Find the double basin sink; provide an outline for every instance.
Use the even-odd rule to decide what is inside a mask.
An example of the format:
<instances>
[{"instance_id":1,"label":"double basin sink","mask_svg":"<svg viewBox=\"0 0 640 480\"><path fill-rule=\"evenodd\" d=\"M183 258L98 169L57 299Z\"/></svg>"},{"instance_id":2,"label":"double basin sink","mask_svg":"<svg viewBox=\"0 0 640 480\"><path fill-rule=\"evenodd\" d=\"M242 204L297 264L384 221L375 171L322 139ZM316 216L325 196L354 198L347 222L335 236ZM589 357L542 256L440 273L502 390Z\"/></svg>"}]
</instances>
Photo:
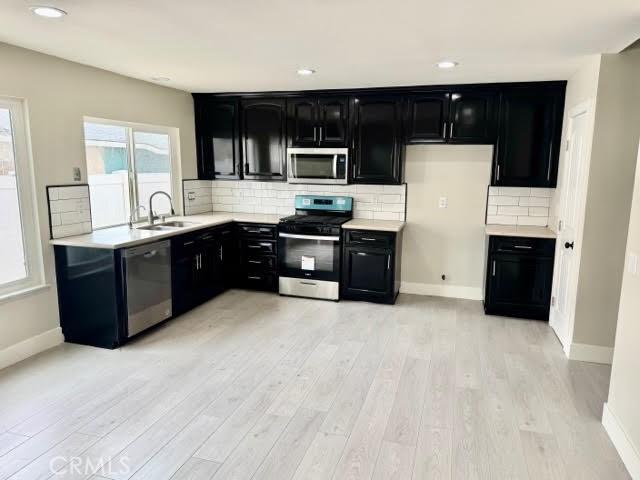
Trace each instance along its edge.
<instances>
[{"instance_id":1,"label":"double basin sink","mask_svg":"<svg viewBox=\"0 0 640 480\"><path fill-rule=\"evenodd\" d=\"M177 230L181 228L190 227L198 224L197 222L179 221L169 221L167 222L161 223L139 227L137 227L138 230L161 231L172 231Z\"/></svg>"}]
</instances>

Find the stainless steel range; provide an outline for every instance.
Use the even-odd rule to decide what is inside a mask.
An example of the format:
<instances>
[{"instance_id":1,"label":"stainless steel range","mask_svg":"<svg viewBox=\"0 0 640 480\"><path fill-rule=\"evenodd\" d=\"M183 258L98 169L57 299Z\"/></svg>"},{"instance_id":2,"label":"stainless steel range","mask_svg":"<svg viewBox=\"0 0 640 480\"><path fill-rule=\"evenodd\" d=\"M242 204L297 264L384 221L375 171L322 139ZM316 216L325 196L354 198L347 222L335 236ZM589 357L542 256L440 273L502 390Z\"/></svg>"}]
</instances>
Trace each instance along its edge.
<instances>
[{"instance_id":1,"label":"stainless steel range","mask_svg":"<svg viewBox=\"0 0 640 480\"><path fill-rule=\"evenodd\" d=\"M341 225L352 218L353 199L351 197L299 195L295 197L296 215L284 218L280 222L278 228L279 272L279 294L333 300L339 300L340 284L341 247L342 238Z\"/></svg>"}]
</instances>

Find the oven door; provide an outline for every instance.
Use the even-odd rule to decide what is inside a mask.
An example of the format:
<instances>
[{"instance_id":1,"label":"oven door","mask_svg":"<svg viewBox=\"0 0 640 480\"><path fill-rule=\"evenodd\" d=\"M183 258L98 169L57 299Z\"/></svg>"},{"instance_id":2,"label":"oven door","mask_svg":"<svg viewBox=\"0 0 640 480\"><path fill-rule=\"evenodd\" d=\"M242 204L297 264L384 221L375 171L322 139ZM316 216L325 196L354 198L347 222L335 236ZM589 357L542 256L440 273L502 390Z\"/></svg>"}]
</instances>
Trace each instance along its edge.
<instances>
[{"instance_id":1,"label":"oven door","mask_svg":"<svg viewBox=\"0 0 640 480\"><path fill-rule=\"evenodd\" d=\"M278 242L279 262L279 277L303 278L339 282L340 276L340 236L307 235L279 232Z\"/></svg>"},{"instance_id":2,"label":"oven door","mask_svg":"<svg viewBox=\"0 0 640 480\"><path fill-rule=\"evenodd\" d=\"M330 149L328 148L290 148L287 150L288 158L288 183L295 183L338 184L347 184L348 160L348 148L342 148Z\"/></svg>"}]
</instances>

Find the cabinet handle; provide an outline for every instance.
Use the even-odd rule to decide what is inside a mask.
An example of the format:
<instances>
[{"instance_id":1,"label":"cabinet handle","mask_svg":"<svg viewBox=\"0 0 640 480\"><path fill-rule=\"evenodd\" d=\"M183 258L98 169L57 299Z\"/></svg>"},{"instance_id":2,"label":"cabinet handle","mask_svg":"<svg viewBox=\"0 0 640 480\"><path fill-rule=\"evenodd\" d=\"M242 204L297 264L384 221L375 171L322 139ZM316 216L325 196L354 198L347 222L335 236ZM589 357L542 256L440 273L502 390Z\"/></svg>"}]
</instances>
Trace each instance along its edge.
<instances>
[{"instance_id":1,"label":"cabinet handle","mask_svg":"<svg viewBox=\"0 0 640 480\"><path fill-rule=\"evenodd\" d=\"M366 256L367 254L368 253L360 252L356 252L356 254L362 256Z\"/></svg>"},{"instance_id":2,"label":"cabinet handle","mask_svg":"<svg viewBox=\"0 0 640 480\"><path fill-rule=\"evenodd\" d=\"M449 128L449 138L452 138L453 134L453 122L451 122Z\"/></svg>"},{"instance_id":3,"label":"cabinet handle","mask_svg":"<svg viewBox=\"0 0 640 480\"><path fill-rule=\"evenodd\" d=\"M314 125L313 141L316 142L317 142L317 128L319 127L315 126Z\"/></svg>"},{"instance_id":4,"label":"cabinet handle","mask_svg":"<svg viewBox=\"0 0 640 480\"><path fill-rule=\"evenodd\" d=\"M262 264L262 262L257 260L248 260L248 263L257 264Z\"/></svg>"},{"instance_id":5,"label":"cabinet handle","mask_svg":"<svg viewBox=\"0 0 640 480\"><path fill-rule=\"evenodd\" d=\"M492 276L495 277L496 275L496 262L497 261L493 260L492 265Z\"/></svg>"},{"instance_id":6,"label":"cabinet handle","mask_svg":"<svg viewBox=\"0 0 640 480\"><path fill-rule=\"evenodd\" d=\"M195 243L195 241L187 241L189 242L185 242L184 241L183 246L186 246L191 245Z\"/></svg>"},{"instance_id":7,"label":"cabinet handle","mask_svg":"<svg viewBox=\"0 0 640 480\"><path fill-rule=\"evenodd\" d=\"M272 245L269 243L264 242L259 244L261 245L259 246L269 247Z\"/></svg>"},{"instance_id":8,"label":"cabinet handle","mask_svg":"<svg viewBox=\"0 0 640 480\"><path fill-rule=\"evenodd\" d=\"M387 268L387 270L390 270L390 267L391 255L388 255Z\"/></svg>"},{"instance_id":9,"label":"cabinet handle","mask_svg":"<svg viewBox=\"0 0 640 480\"><path fill-rule=\"evenodd\" d=\"M500 180L500 165L498 162L496 165L496 182Z\"/></svg>"},{"instance_id":10,"label":"cabinet handle","mask_svg":"<svg viewBox=\"0 0 640 480\"><path fill-rule=\"evenodd\" d=\"M248 245L248 248L255 249L261 249L261 246L259 245Z\"/></svg>"},{"instance_id":11,"label":"cabinet handle","mask_svg":"<svg viewBox=\"0 0 640 480\"><path fill-rule=\"evenodd\" d=\"M219 254L219 258L222 263L223 259L223 247L221 244Z\"/></svg>"},{"instance_id":12,"label":"cabinet handle","mask_svg":"<svg viewBox=\"0 0 640 480\"><path fill-rule=\"evenodd\" d=\"M366 237L361 237L361 240L368 241L374 241L378 240L376 238Z\"/></svg>"},{"instance_id":13,"label":"cabinet handle","mask_svg":"<svg viewBox=\"0 0 640 480\"><path fill-rule=\"evenodd\" d=\"M259 276L249 276L246 278L253 280L260 280L263 278Z\"/></svg>"},{"instance_id":14,"label":"cabinet handle","mask_svg":"<svg viewBox=\"0 0 640 480\"><path fill-rule=\"evenodd\" d=\"M550 147L548 158L548 162L547 177L547 181L550 181L551 169L551 164L552 148Z\"/></svg>"},{"instance_id":15,"label":"cabinet handle","mask_svg":"<svg viewBox=\"0 0 640 480\"><path fill-rule=\"evenodd\" d=\"M447 126L447 122L443 122L443 138L446 138Z\"/></svg>"},{"instance_id":16,"label":"cabinet handle","mask_svg":"<svg viewBox=\"0 0 640 480\"><path fill-rule=\"evenodd\" d=\"M531 246L523 245L514 245L514 248L519 249L523 249L530 250L534 247Z\"/></svg>"},{"instance_id":17,"label":"cabinet handle","mask_svg":"<svg viewBox=\"0 0 640 480\"><path fill-rule=\"evenodd\" d=\"M322 141L323 132L323 128L321 125L319 128L319 140Z\"/></svg>"}]
</instances>

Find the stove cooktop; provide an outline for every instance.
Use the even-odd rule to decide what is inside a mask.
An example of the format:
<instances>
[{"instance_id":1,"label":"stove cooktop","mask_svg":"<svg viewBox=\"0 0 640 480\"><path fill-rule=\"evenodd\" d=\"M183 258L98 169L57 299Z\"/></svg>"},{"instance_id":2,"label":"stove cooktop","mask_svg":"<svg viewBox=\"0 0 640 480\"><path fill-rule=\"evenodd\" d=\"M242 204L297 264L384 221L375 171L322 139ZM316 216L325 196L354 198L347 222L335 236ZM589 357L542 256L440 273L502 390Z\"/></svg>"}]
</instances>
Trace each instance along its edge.
<instances>
[{"instance_id":1,"label":"stove cooktop","mask_svg":"<svg viewBox=\"0 0 640 480\"><path fill-rule=\"evenodd\" d=\"M352 217L328 215L294 215L292 216L286 217L280 220L280 223L293 224L306 224L329 225L334 225L338 226L352 219L350 218Z\"/></svg>"}]
</instances>

